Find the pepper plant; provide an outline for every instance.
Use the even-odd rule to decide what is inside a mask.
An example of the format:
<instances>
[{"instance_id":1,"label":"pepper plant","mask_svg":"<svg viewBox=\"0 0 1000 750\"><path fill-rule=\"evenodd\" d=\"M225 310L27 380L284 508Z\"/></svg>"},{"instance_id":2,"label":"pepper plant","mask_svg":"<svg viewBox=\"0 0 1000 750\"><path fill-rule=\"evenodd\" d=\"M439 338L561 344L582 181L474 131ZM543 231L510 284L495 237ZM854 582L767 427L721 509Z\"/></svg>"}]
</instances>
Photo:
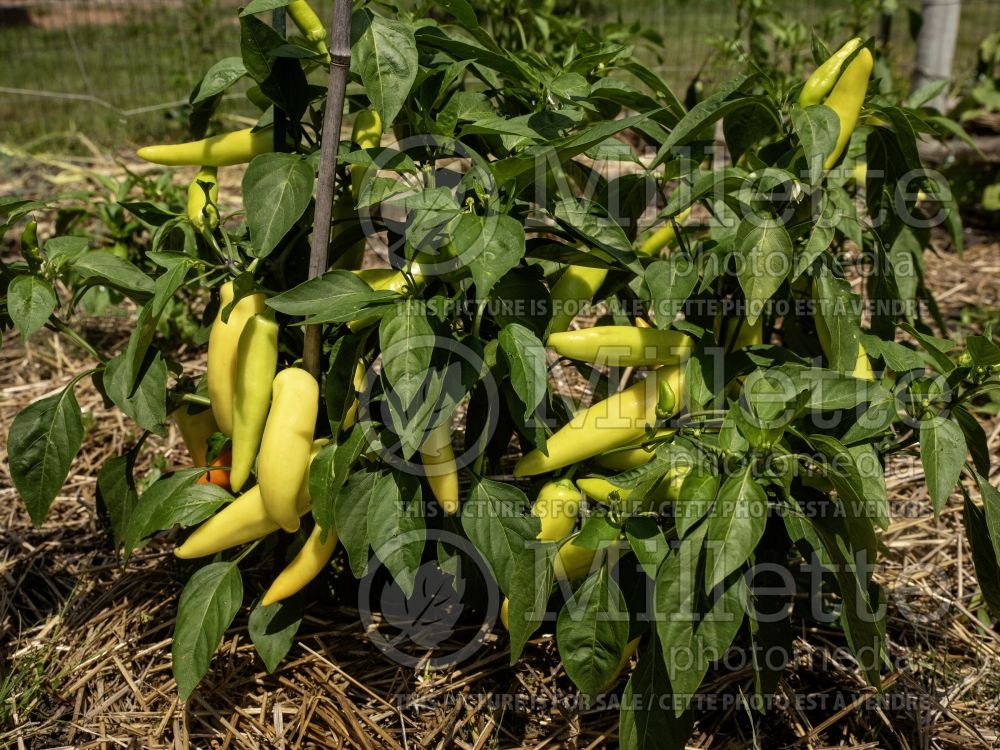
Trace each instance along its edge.
<instances>
[{"instance_id":1,"label":"pepper plant","mask_svg":"<svg viewBox=\"0 0 1000 750\"><path fill-rule=\"evenodd\" d=\"M192 94L192 130L203 130L223 92L243 78L261 114L242 159L212 141L183 147L191 164L217 168L248 160L242 183L243 213L209 221L210 183L194 181L193 216L150 202L121 203L151 233L150 271L79 238L53 236L3 268L4 324L26 337L48 326L90 351L95 366L18 414L9 434L10 471L35 524L43 523L84 437L74 387L86 377L142 431L129 452L108 459L97 477L99 506L123 561L152 539L192 535L178 551L186 576L174 637L174 675L185 699L209 670L212 653L244 604L250 608L249 632L269 670L288 652L305 602L301 590L332 556L364 582L380 567L409 598L425 566L479 572L484 587L465 586L469 617L505 622L512 664L533 634L554 632L565 671L586 697L619 687L617 676L638 655L624 689L620 736L624 747L682 747L694 715L693 699L712 665L739 643L749 651L762 711L790 657L795 587L811 585L811 611L794 613L840 629L868 682L877 687L883 670L886 596L871 573L879 558L878 531L890 522L885 466L918 454L935 514L958 487L985 606L1000 615L1000 495L988 482L991 461L976 406L997 383L1000 352L989 331L955 348L924 282L921 258L933 227L941 226L961 253L962 227L946 186L920 165L916 139L964 134L932 110L894 105L866 88L873 44L863 40L841 57L851 92L824 89L800 107L801 84L748 69L688 110L630 44L581 29L574 42L543 55L494 40L469 4L455 1L390 12L387 4L353 9L344 118L357 126L351 140L321 129L328 95L317 83L339 58L336 45L279 34L260 14L286 5L280 0L254 0L240 14L241 56L217 62ZM213 423L190 443L194 465L164 475L145 489L134 471L150 434L164 434L168 419L218 414L220 386L200 383L155 333L169 301L191 287L212 290L212 333L238 319L241 299L275 322L278 374L309 363L306 330L318 330L318 407L310 465L302 435L284 444L251 412L265 439L252 480L242 455L237 501L220 483L198 481L231 442ZM95 284L117 290L140 305L137 324L122 352L99 351L70 325L80 290ZM316 230L319 143L339 141L328 262L309 275L310 237ZM264 605L247 565L282 568L294 556ZM9 199L0 205L8 230L41 205ZM840 131L845 96L864 104L848 142ZM284 460L309 472L270 491ZM715 125L721 121L728 159L713 162ZM57 297L53 280L77 278L72 298ZM171 239L194 231L196 244ZM817 39L818 64L830 54Z\"/></svg>"}]
</instances>

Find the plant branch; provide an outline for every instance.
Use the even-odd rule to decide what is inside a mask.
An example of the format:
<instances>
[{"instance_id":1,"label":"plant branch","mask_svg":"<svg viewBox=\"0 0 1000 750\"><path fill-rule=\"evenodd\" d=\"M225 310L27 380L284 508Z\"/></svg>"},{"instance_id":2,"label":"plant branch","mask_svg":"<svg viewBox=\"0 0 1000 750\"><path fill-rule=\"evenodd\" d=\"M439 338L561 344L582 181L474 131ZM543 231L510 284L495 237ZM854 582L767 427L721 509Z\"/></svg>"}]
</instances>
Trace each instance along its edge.
<instances>
[{"instance_id":1,"label":"plant branch","mask_svg":"<svg viewBox=\"0 0 1000 750\"><path fill-rule=\"evenodd\" d=\"M102 364L107 363L107 358L67 324L55 315L51 315L47 325L66 336L96 359Z\"/></svg>"},{"instance_id":2,"label":"plant branch","mask_svg":"<svg viewBox=\"0 0 1000 750\"><path fill-rule=\"evenodd\" d=\"M313 278L322 274L327 268L334 192L336 187L336 164L343 114L343 108L350 62L350 33L351 3L347 0L335 0L329 45L331 63L321 145L308 277ZM303 356L305 369L318 379L320 370L321 325L311 325L306 327Z\"/></svg>"}]
</instances>

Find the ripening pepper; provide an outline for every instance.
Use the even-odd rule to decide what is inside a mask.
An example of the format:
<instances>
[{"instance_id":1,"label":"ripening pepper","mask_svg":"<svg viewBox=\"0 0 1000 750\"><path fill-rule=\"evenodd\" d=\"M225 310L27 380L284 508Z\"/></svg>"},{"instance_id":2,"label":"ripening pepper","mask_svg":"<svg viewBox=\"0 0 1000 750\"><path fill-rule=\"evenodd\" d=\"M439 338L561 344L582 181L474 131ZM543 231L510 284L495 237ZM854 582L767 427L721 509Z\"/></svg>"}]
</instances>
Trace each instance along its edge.
<instances>
[{"instance_id":1,"label":"ripening pepper","mask_svg":"<svg viewBox=\"0 0 1000 750\"><path fill-rule=\"evenodd\" d=\"M556 470L588 459L616 448L639 442L646 436L646 426L657 422L656 408L659 398L659 381L666 380L677 397L675 408L679 409L683 402L685 371L685 365L660 367L644 380L578 413L564 426L546 440L548 455L543 454L539 449L535 449L521 458L513 470L516 477L529 476Z\"/></svg>"},{"instance_id":2,"label":"ripening pepper","mask_svg":"<svg viewBox=\"0 0 1000 750\"><path fill-rule=\"evenodd\" d=\"M586 477L577 480L576 484L582 492L595 501L605 504L610 504L613 493L617 492L620 500L631 510L637 510L628 505L629 498L633 492L632 488L617 486L604 477ZM683 481L689 471L688 466L679 466L669 470L651 495L650 499L653 503L676 502L680 499L680 492Z\"/></svg>"},{"instance_id":3,"label":"ripening pepper","mask_svg":"<svg viewBox=\"0 0 1000 750\"><path fill-rule=\"evenodd\" d=\"M217 168L203 166L189 186L186 212L189 219L198 231L213 232L219 223Z\"/></svg>"},{"instance_id":4,"label":"ripening pepper","mask_svg":"<svg viewBox=\"0 0 1000 750\"><path fill-rule=\"evenodd\" d=\"M191 142L148 146L138 149L137 156L149 162L168 166L188 166L217 167L228 166L250 162L257 155L273 151L273 130L269 127L255 132L250 128L222 134Z\"/></svg>"},{"instance_id":5,"label":"ripening pepper","mask_svg":"<svg viewBox=\"0 0 1000 750\"><path fill-rule=\"evenodd\" d=\"M213 484L220 487L228 492L232 491L230 476L230 469L232 461L232 456L231 451L226 450L210 462L210 470L206 472L198 478L196 484Z\"/></svg>"},{"instance_id":6,"label":"ripening pepper","mask_svg":"<svg viewBox=\"0 0 1000 750\"><path fill-rule=\"evenodd\" d=\"M691 214L693 208L689 207L678 214L673 220L669 220L661 227L649 235L641 244L638 251L638 255L651 256L663 253L672 247L676 239L676 232L674 226L674 221L678 225L682 225Z\"/></svg>"},{"instance_id":7,"label":"ripening pepper","mask_svg":"<svg viewBox=\"0 0 1000 750\"><path fill-rule=\"evenodd\" d=\"M445 421L430 432L419 451L427 480L435 497L446 514L453 515L459 510L459 485L455 459L451 440L450 421Z\"/></svg>"},{"instance_id":8,"label":"ripening pepper","mask_svg":"<svg viewBox=\"0 0 1000 750\"><path fill-rule=\"evenodd\" d=\"M858 38L852 38L847 42L835 53L815 69L802 87L799 98L799 106L806 107L821 103L834 86L840 76L842 66L847 59L861 44L862 40Z\"/></svg>"},{"instance_id":9,"label":"ripening pepper","mask_svg":"<svg viewBox=\"0 0 1000 750\"><path fill-rule=\"evenodd\" d=\"M655 455L655 446L651 446L647 451L641 444L632 448L613 451L601 456L596 457L595 462L600 467L616 471L627 471L645 465L651 461ZM674 434L675 430L671 428L665 428L656 433L656 438L664 438Z\"/></svg>"},{"instance_id":10,"label":"ripening pepper","mask_svg":"<svg viewBox=\"0 0 1000 750\"><path fill-rule=\"evenodd\" d=\"M205 466L208 448L208 439L219 430L211 408L203 408L199 411L193 413L191 405L184 404L171 414L178 425L182 439L190 455L193 466Z\"/></svg>"},{"instance_id":11,"label":"ripening pepper","mask_svg":"<svg viewBox=\"0 0 1000 750\"><path fill-rule=\"evenodd\" d=\"M296 508L296 495L299 487L308 474L310 454L319 406L319 385L313 376L303 369L292 367L279 372L273 382L271 407L267 417L259 451L257 475L265 508L269 516L289 533L299 529L299 515Z\"/></svg>"},{"instance_id":12,"label":"ripening pepper","mask_svg":"<svg viewBox=\"0 0 1000 750\"><path fill-rule=\"evenodd\" d=\"M823 104L833 110L838 117L840 126L835 146L824 162L823 168L829 170L840 158L847 146L854 130L864 102L868 84L873 65L872 53L866 48L861 50L847 67Z\"/></svg>"},{"instance_id":13,"label":"ripening pepper","mask_svg":"<svg viewBox=\"0 0 1000 750\"><path fill-rule=\"evenodd\" d=\"M590 302L605 280L608 269L570 265L565 270L550 292L552 304L552 317L548 329L549 333L565 331L579 312Z\"/></svg>"},{"instance_id":14,"label":"ripening pepper","mask_svg":"<svg viewBox=\"0 0 1000 750\"><path fill-rule=\"evenodd\" d=\"M237 375L237 360L239 340L247 321L253 316L265 311L264 294L254 293L241 298L232 308L227 321L223 322L223 311L234 302L234 290L232 282L226 282L220 289L219 309L209 335L207 363L207 386L213 414L221 432L231 437L233 429L233 404Z\"/></svg>"},{"instance_id":15,"label":"ripening pepper","mask_svg":"<svg viewBox=\"0 0 1000 750\"><path fill-rule=\"evenodd\" d=\"M249 476L259 448L270 404L272 386L277 366L279 325L266 314L256 314L248 320L240 337L237 350L237 372L233 403L233 418L231 483L234 491L241 490Z\"/></svg>"},{"instance_id":16,"label":"ripening pepper","mask_svg":"<svg viewBox=\"0 0 1000 750\"><path fill-rule=\"evenodd\" d=\"M677 364L687 361L694 342L683 333L642 327L609 325L552 333L548 336L546 344L562 356L577 360L596 363L607 363L622 367Z\"/></svg>"},{"instance_id":17,"label":"ripening pepper","mask_svg":"<svg viewBox=\"0 0 1000 750\"><path fill-rule=\"evenodd\" d=\"M198 527L174 553L178 558L189 559L207 556L263 537L278 530L280 526L267 514L262 499L259 485L256 485L223 507ZM296 499L297 511L301 516L309 511L311 503L307 473L298 489ZM310 457L310 462L328 441L323 439L314 442Z\"/></svg>"},{"instance_id":18,"label":"ripening pepper","mask_svg":"<svg viewBox=\"0 0 1000 750\"><path fill-rule=\"evenodd\" d=\"M324 25L307 0L292 0L287 6L286 11L288 15L310 43L322 54L327 55L328 49L326 41L327 37L327 31Z\"/></svg>"},{"instance_id":19,"label":"ripening pepper","mask_svg":"<svg viewBox=\"0 0 1000 750\"><path fill-rule=\"evenodd\" d=\"M337 544L338 538L335 528L329 528L324 541L321 527L316 525L300 550L293 559L280 573L265 593L261 601L261 606L267 606L290 597L302 589L320 573L330 560Z\"/></svg>"}]
</instances>

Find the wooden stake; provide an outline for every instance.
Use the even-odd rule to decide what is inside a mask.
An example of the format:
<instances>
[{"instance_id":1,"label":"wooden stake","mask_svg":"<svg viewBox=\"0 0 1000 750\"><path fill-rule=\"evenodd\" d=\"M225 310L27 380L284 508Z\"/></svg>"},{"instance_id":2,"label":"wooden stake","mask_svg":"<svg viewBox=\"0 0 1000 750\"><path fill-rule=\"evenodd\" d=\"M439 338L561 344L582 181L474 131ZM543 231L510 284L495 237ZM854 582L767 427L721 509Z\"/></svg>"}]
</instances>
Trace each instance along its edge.
<instances>
[{"instance_id":1,"label":"wooden stake","mask_svg":"<svg viewBox=\"0 0 1000 750\"><path fill-rule=\"evenodd\" d=\"M350 37L351 3L347 0L335 0L329 45L331 64L321 146L308 277L313 278L326 272L328 264L328 247L330 235L334 194L336 186L336 163L342 122L343 108L350 63ZM306 327L303 354L304 368L319 380L320 375L321 325L311 325Z\"/></svg>"}]
</instances>

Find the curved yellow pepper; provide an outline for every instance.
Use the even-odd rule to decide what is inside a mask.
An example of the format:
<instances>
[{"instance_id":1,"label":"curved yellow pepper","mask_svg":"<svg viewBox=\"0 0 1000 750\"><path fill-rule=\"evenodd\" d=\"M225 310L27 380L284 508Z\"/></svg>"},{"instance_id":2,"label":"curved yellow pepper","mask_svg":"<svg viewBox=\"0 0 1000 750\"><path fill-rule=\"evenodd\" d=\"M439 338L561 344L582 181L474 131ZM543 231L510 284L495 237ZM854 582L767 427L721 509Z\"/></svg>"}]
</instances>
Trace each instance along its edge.
<instances>
[{"instance_id":1,"label":"curved yellow pepper","mask_svg":"<svg viewBox=\"0 0 1000 750\"><path fill-rule=\"evenodd\" d=\"M522 457L514 468L514 476L521 477L553 471L644 439L647 425L655 424L660 382L665 380L676 395L675 411L683 404L685 365L660 367L644 380L578 413L564 426L546 440L548 456L536 449Z\"/></svg>"},{"instance_id":2,"label":"curved yellow pepper","mask_svg":"<svg viewBox=\"0 0 1000 750\"><path fill-rule=\"evenodd\" d=\"M622 503L627 503L634 489L630 488L617 486L604 477L586 477L577 480L576 484L589 498L604 504L610 504L612 493L617 492ZM669 502L677 502L680 498L681 486L690 469L686 466L679 466L668 471L663 480L656 488L651 498L654 503Z\"/></svg>"},{"instance_id":3,"label":"curved yellow pepper","mask_svg":"<svg viewBox=\"0 0 1000 750\"><path fill-rule=\"evenodd\" d=\"M316 525L300 550L290 563L283 569L265 593L261 601L261 606L267 606L292 596L303 588L319 574L331 559L338 541L336 530L331 527L326 534L326 541L322 540L322 529Z\"/></svg>"},{"instance_id":4,"label":"curved yellow pepper","mask_svg":"<svg viewBox=\"0 0 1000 750\"><path fill-rule=\"evenodd\" d=\"M847 42L835 53L815 69L803 86L799 98L799 106L804 107L819 104L832 89L840 75L843 64L846 60L861 44L862 40L858 38L852 38Z\"/></svg>"},{"instance_id":5,"label":"curved yellow pepper","mask_svg":"<svg viewBox=\"0 0 1000 750\"><path fill-rule=\"evenodd\" d=\"M259 485L255 485L218 511L197 528L174 553L180 559L191 559L207 556L263 537L280 529L279 525L267 514L262 499ZM310 510L311 502L307 473L297 490L296 505L298 514L303 515ZM328 441L322 438L314 442L310 457L310 462Z\"/></svg>"},{"instance_id":6,"label":"curved yellow pepper","mask_svg":"<svg viewBox=\"0 0 1000 750\"><path fill-rule=\"evenodd\" d=\"M233 403L236 385L238 344L246 322L253 316L265 310L265 296L260 293L251 294L240 299L232 308L227 321L223 322L222 312L234 301L233 282L226 282L220 289L220 300L219 309L209 335L207 362L207 388L214 416L221 432L231 437L233 429Z\"/></svg>"},{"instance_id":7,"label":"curved yellow pepper","mask_svg":"<svg viewBox=\"0 0 1000 750\"><path fill-rule=\"evenodd\" d=\"M568 536L575 526L581 501L581 493L571 480L563 479L546 483L540 490L532 507L531 513L540 519L541 528L536 538L542 541L559 541Z\"/></svg>"},{"instance_id":8,"label":"curved yellow pepper","mask_svg":"<svg viewBox=\"0 0 1000 750\"><path fill-rule=\"evenodd\" d=\"M136 153L139 158L154 163L169 166L187 166L220 167L250 162L257 155L273 151L273 131L270 127L254 132L251 127L195 141L178 144L167 144L142 147Z\"/></svg>"},{"instance_id":9,"label":"curved yellow pepper","mask_svg":"<svg viewBox=\"0 0 1000 750\"><path fill-rule=\"evenodd\" d=\"M606 362L622 367L678 364L687 360L694 342L687 336L679 332L623 325L609 325L552 333L548 337L545 344L562 356L577 360L598 363Z\"/></svg>"},{"instance_id":10,"label":"curved yellow pepper","mask_svg":"<svg viewBox=\"0 0 1000 750\"><path fill-rule=\"evenodd\" d=\"M308 40L321 54L328 55L327 38L327 30L318 16L306 0L292 0L286 7L288 15Z\"/></svg>"},{"instance_id":11,"label":"curved yellow pepper","mask_svg":"<svg viewBox=\"0 0 1000 750\"><path fill-rule=\"evenodd\" d=\"M676 232L674 228L674 220L679 225L683 224L691 214L692 206L677 214L673 221L667 220L665 224L647 237L640 246L638 251L639 255L650 256L662 253L673 246L676 236Z\"/></svg>"},{"instance_id":12,"label":"curved yellow pepper","mask_svg":"<svg viewBox=\"0 0 1000 750\"><path fill-rule=\"evenodd\" d=\"M548 329L550 333L565 331L584 306L591 301L603 283L607 275L608 269L570 265L565 270L550 292L552 304L552 318Z\"/></svg>"},{"instance_id":13,"label":"curved yellow pepper","mask_svg":"<svg viewBox=\"0 0 1000 750\"><path fill-rule=\"evenodd\" d=\"M299 515L296 509L296 496L298 488L309 473L310 453L319 407L319 387L317 381L305 370L292 367L279 372L273 383L271 407L265 424L259 453L257 475L265 508L269 516L286 531L293 532L300 528Z\"/></svg>"},{"instance_id":14,"label":"curved yellow pepper","mask_svg":"<svg viewBox=\"0 0 1000 750\"><path fill-rule=\"evenodd\" d=\"M345 414L341 426L341 431L345 432L353 426L356 422L358 406L360 405L356 397ZM355 369L353 381L353 387L356 392L360 393L364 386L366 371L363 361L359 360Z\"/></svg>"},{"instance_id":15,"label":"curved yellow pepper","mask_svg":"<svg viewBox=\"0 0 1000 750\"><path fill-rule=\"evenodd\" d=\"M595 463L602 468L618 471L627 471L645 465L655 457L655 445L649 451L640 445L630 449L613 451L595 459ZM656 438L663 438L673 434L675 430L671 427L657 431Z\"/></svg>"},{"instance_id":16,"label":"curved yellow pepper","mask_svg":"<svg viewBox=\"0 0 1000 750\"><path fill-rule=\"evenodd\" d=\"M272 386L277 366L279 325L265 314L257 314L248 320L239 339L237 354L237 374L233 405L232 461L230 480L233 491L240 491L249 476L259 448L270 404Z\"/></svg>"},{"instance_id":17,"label":"curved yellow pepper","mask_svg":"<svg viewBox=\"0 0 1000 750\"><path fill-rule=\"evenodd\" d=\"M560 580L574 580L583 576L590 572L593 562L599 550L589 549L576 545L571 539L561 546L554 562L554 570L556 578Z\"/></svg>"},{"instance_id":18,"label":"curved yellow pepper","mask_svg":"<svg viewBox=\"0 0 1000 750\"><path fill-rule=\"evenodd\" d=\"M824 162L823 168L828 170L837 162L847 146L854 130L864 102L868 83L873 66L873 58L871 52L866 48L860 51L844 72L823 104L833 110L838 116L840 127L835 146Z\"/></svg>"},{"instance_id":19,"label":"curved yellow pepper","mask_svg":"<svg viewBox=\"0 0 1000 750\"><path fill-rule=\"evenodd\" d=\"M409 293L411 285L406 275L401 270L380 268L378 269L365 269L352 271L360 278L374 291L392 291L402 295ZM350 321L348 325L349 331L356 332L378 321L378 316L371 316ZM415 262L410 265L410 272L414 285L418 288L423 285L424 280L419 262Z\"/></svg>"},{"instance_id":20,"label":"curved yellow pepper","mask_svg":"<svg viewBox=\"0 0 1000 750\"><path fill-rule=\"evenodd\" d=\"M419 451L427 480L435 497L446 514L453 515L459 510L459 485L455 459L451 439L450 423L446 421L431 431Z\"/></svg>"},{"instance_id":21,"label":"curved yellow pepper","mask_svg":"<svg viewBox=\"0 0 1000 750\"><path fill-rule=\"evenodd\" d=\"M189 186L186 213L189 220L200 231L213 231L219 225L217 168L203 166Z\"/></svg>"}]
</instances>

